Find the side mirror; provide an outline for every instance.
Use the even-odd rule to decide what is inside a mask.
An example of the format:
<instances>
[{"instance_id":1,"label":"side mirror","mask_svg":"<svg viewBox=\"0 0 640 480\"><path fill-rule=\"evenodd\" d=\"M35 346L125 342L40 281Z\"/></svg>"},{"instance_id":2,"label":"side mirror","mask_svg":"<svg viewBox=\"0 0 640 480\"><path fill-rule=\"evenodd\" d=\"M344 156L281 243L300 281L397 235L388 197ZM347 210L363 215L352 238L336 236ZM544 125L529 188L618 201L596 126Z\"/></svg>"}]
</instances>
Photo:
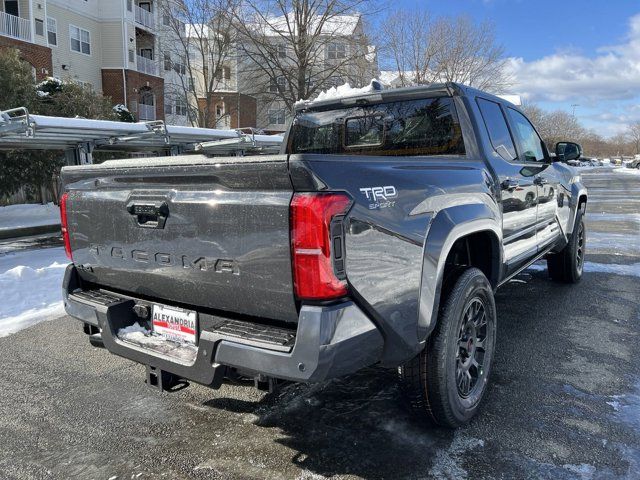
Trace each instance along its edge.
<instances>
[{"instance_id":1,"label":"side mirror","mask_svg":"<svg viewBox=\"0 0 640 480\"><path fill-rule=\"evenodd\" d=\"M556 158L560 161L566 162L571 160L575 160L579 159L582 155L582 148L579 144L571 142L558 142L555 147Z\"/></svg>"}]
</instances>

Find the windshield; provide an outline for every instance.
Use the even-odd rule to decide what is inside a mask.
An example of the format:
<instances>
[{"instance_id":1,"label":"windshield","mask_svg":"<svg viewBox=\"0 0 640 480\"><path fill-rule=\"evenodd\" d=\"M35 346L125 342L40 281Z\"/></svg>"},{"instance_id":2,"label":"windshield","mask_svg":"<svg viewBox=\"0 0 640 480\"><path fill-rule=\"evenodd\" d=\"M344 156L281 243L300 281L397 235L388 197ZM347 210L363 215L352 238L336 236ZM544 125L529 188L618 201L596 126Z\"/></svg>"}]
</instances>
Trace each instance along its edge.
<instances>
[{"instance_id":1,"label":"windshield","mask_svg":"<svg viewBox=\"0 0 640 480\"><path fill-rule=\"evenodd\" d=\"M378 155L461 155L465 153L461 129L450 96L424 99L391 102L321 111L301 111L294 119L289 140L289 153L347 154Z\"/></svg>"}]
</instances>

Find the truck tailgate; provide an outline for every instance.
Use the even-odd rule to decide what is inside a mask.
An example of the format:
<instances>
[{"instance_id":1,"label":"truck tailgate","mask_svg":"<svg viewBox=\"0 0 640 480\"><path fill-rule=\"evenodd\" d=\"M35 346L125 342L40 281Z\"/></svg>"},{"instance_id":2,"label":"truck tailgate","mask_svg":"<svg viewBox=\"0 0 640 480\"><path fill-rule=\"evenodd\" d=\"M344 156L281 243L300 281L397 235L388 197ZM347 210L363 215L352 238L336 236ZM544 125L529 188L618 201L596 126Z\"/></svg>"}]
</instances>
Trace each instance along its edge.
<instances>
[{"instance_id":1,"label":"truck tailgate","mask_svg":"<svg viewBox=\"0 0 640 480\"><path fill-rule=\"evenodd\" d=\"M291 269L289 222L289 206L292 195L286 156L215 158L193 156L124 160L89 166L63 168L62 174L63 189L68 192L67 209L73 260L79 268L82 279L100 286L178 304L292 322L297 320Z\"/></svg>"}]
</instances>

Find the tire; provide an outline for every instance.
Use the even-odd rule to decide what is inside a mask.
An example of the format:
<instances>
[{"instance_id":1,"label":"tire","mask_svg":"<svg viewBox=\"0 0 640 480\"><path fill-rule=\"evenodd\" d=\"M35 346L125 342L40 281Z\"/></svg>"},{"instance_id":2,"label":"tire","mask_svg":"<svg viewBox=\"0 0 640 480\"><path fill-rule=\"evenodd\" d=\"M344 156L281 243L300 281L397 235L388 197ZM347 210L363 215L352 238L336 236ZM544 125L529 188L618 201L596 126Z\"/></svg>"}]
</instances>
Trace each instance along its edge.
<instances>
[{"instance_id":1,"label":"tire","mask_svg":"<svg viewBox=\"0 0 640 480\"><path fill-rule=\"evenodd\" d=\"M496 311L492 287L483 273L478 268L468 268L461 273L442 302L435 329L429 338L424 350L399 369L401 387L414 412L440 426L454 428L469 422L477 413L485 396L496 342Z\"/></svg>"},{"instance_id":2,"label":"tire","mask_svg":"<svg viewBox=\"0 0 640 480\"><path fill-rule=\"evenodd\" d=\"M579 209L577 213L574 227L574 231L568 243L561 252L550 255L547 259L548 270L550 277L554 280L566 283L573 284L578 283L582 278L584 267L584 261L586 242L586 230L584 222L584 214L582 209Z\"/></svg>"}]
</instances>

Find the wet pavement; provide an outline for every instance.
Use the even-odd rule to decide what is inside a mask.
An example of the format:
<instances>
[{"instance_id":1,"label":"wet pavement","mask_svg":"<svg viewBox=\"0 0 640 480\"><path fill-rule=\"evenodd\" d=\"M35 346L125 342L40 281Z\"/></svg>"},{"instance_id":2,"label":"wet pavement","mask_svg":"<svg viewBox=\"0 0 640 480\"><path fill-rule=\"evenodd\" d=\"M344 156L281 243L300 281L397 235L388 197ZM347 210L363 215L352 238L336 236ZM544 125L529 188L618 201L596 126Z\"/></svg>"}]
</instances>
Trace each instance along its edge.
<instances>
[{"instance_id":1,"label":"wet pavement","mask_svg":"<svg viewBox=\"0 0 640 480\"><path fill-rule=\"evenodd\" d=\"M499 321L497 351L492 381L483 411L471 424L454 432L422 425L404 409L393 371L374 367L345 378L314 385L288 385L271 395L244 385L226 385L216 391L195 385L175 393L159 393L143 385L144 368L89 345L77 322L67 317L46 322L0 340L0 478L153 478L318 479L327 477L384 479L463 478L546 478L561 479L640 478L640 370L636 353L640 340L640 252L640 177L601 169L581 172L591 194L587 218L589 247L587 270L580 285L568 286L551 282L541 262L499 290L496 299Z\"/></svg>"}]
</instances>

